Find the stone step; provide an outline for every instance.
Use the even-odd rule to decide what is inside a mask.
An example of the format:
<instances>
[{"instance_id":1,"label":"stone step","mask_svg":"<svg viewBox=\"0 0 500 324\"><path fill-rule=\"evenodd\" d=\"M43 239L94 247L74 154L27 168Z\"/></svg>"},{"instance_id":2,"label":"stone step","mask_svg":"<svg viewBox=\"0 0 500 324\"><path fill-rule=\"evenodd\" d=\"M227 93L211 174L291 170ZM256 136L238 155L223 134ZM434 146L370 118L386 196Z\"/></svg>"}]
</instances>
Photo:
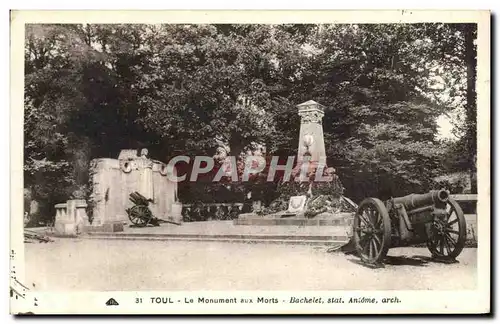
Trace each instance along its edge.
<instances>
[{"instance_id":1,"label":"stone step","mask_svg":"<svg viewBox=\"0 0 500 324\"><path fill-rule=\"evenodd\" d=\"M348 242L349 238L346 236L314 236L308 237L288 236L288 237L269 235L246 235L162 235L139 235L108 233L90 233L84 237L90 239L121 240L133 240L156 241L170 241L213 242L238 243L248 243L255 244L259 243L274 244L307 245L332 246L339 246Z\"/></svg>"},{"instance_id":2,"label":"stone step","mask_svg":"<svg viewBox=\"0 0 500 324\"><path fill-rule=\"evenodd\" d=\"M322 241L343 240L348 235L302 235L262 234L207 234L159 233L123 233L101 232L89 232L86 236L93 237L105 237L128 238L146 238L150 237L172 239L178 238L189 239L234 239L267 240L315 240Z\"/></svg>"}]
</instances>

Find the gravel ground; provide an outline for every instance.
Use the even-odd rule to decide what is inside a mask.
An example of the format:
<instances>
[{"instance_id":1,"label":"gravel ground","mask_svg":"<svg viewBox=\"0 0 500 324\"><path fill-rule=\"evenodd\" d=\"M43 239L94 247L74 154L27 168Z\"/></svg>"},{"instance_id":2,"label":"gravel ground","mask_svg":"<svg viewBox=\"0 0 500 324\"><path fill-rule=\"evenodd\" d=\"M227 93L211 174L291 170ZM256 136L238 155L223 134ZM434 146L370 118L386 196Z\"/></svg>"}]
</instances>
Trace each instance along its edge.
<instances>
[{"instance_id":1,"label":"gravel ground","mask_svg":"<svg viewBox=\"0 0 500 324\"><path fill-rule=\"evenodd\" d=\"M476 269L477 250L473 248L464 249L456 264L443 264L430 261L427 248L399 248L390 250L387 265L383 268L371 269L361 265L355 256L347 256L340 252L328 252L326 247L204 242L101 240L69 239L57 239L54 243L26 243L26 285L37 290L64 291L161 290L386 290L426 290L475 289L477 280Z\"/></svg>"}]
</instances>

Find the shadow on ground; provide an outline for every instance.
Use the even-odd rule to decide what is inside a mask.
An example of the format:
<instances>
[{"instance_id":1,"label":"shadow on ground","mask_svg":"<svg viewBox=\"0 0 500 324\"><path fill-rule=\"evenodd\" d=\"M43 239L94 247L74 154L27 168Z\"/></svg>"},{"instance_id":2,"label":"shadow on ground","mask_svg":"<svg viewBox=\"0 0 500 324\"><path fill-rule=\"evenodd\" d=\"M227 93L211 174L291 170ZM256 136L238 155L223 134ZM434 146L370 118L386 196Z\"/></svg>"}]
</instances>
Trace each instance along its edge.
<instances>
[{"instance_id":1,"label":"shadow on ground","mask_svg":"<svg viewBox=\"0 0 500 324\"><path fill-rule=\"evenodd\" d=\"M351 256L348 260L353 263L360 265L364 267L372 269L383 268L386 266L405 266L426 267L431 263L452 264L459 262L456 260L447 260L435 258L429 256L425 256L415 255L410 257L408 256L387 256L384 260L383 264L369 264L365 263L355 256L355 254L347 254Z\"/></svg>"},{"instance_id":2,"label":"shadow on ground","mask_svg":"<svg viewBox=\"0 0 500 324\"><path fill-rule=\"evenodd\" d=\"M328 253L337 253L335 252L343 253L347 257L350 262L372 269L383 268L387 265L394 266L411 266L424 267L431 263L436 263L449 264L458 263L458 261L454 259L443 259L435 257L429 256L414 255L410 257L408 256L386 256L382 263L372 264L368 264L360 260L357 256L357 253L351 240L346 244L340 244L333 246L326 251Z\"/></svg>"},{"instance_id":3,"label":"shadow on ground","mask_svg":"<svg viewBox=\"0 0 500 324\"><path fill-rule=\"evenodd\" d=\"M387 265L400 266L406 266L404 265L413 266L425 266L430 262L432 262L432 258L423 256L410 256L412 257L404 256L388 256L384 259L384 263Z\"/></svg>"},{"instance_id":4,"label":"shadow on ground","mask_svg":"<svg viewBox=\"0 0 500 324\"><path fill-rule=\"evenodd\" d=\"M130 228L144 228L155 227L159 227L160 225L151 224L143 225L142 225L131 224L127 226Z\"/></svg>"}]
</instances>

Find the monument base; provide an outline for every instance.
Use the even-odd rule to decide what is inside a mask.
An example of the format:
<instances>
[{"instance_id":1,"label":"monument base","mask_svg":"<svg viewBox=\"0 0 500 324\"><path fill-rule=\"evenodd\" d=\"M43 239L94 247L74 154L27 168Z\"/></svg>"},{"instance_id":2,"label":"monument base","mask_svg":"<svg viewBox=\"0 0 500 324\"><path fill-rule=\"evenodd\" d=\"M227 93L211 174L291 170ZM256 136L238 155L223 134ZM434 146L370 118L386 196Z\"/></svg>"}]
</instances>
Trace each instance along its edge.
<instances>
[{"instance_id":1,"label":"monument base","mask_svg":"<svg viewBox=\"0 0 500 324\"><path fill-rule=\"evenodd\" d=\"M84 232L88 233L91 232L109 232L107 233L116 232L123 232L124 230L124 226L123 222L111 222L109 223L105 223L101 225L94 225L84 226Z\"/></svg>"},{"instance_id":2,"label":"monument base","mask_svg":"<svg viewBox=\"0 0 500 324\"><path fill-rule=\"evenodd\" d=\"M354 212L349 212L343 211L333 212L332 210L320 213L309 218L305 216L306 212L308 199L306 195L301 195L299 196L292 196L289 201L289 206L287 210L265 215L259 215L255 213L240 214L238 218L233 221L233 225L250 225L271 226L275 225L302 226L352 226L354 216Z\"/></svg>"},{"instance_id":3,"label":"monument base","mask_svg":"<svg viewBox=\"0 0 500 324\"><path fill-rule=\"evenodd\" d=\"M278 225L285 226L352 226L352 223L354 214L346 212L338 213L323 213L318 215L313 218L305 218L301 215L295 216L290 216L284 212L262 216L255 214L241 214L238 218L233 221L233 225L245 225L268 226Z\"/></svg>"}]
</instances>

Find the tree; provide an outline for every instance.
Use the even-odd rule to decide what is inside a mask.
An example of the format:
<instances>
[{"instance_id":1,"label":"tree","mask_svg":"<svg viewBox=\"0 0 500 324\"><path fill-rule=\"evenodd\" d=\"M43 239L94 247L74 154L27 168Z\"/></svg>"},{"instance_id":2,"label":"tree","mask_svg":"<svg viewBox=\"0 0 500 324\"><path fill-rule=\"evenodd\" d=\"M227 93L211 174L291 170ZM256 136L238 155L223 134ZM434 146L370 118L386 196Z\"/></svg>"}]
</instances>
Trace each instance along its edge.
<instances>
[{"instance_id":1,"label":"tree","mask_svg":"<svg viewBox=\"0 0 500 324\"><path fill-rule=\"evenodd\" d=\"M476 162L477 156L477 112L476 89L475 85L477 80L476 76L477 70L477 49L474 41L477 37L477 25L473 24L467 24L463 26L463 31L465 39L465 62L467 69L466 120L466 128L464 134L465 148L464 152L467 157L467 168L470 173L471 183L472 186L471 191L476 194L477 190L477 166Z\"/></svg>"},{"instance_id":2,"label":"tree","mask_svg":"<svg viewBox=\"0 0 500 324\"><path fill-rule=\"evenodd\" d=\"M437 132L436 117L452 110L450 95L441 96L443 92L451 92L460 83L463 64L448 52L453 48L450 44L461 38L445 24L402 24L378 25L341 25L323 26L314 46L319 54L315 56L319 70L324 72L318 77L314 88L316 97L331 110L326 113L324 125L328 140L327 154L337 168L345 184L348 193L357 199L367 196L378 196L384 198L406 194L413 191L428 190L432 184L432 179L444 169L438 164L445 151L435 136Z\"/></svg>"},{"instance_id":3,"label":"tree","mask_svg":"<svg viewBox=\"0 0 500 324\"><path fill-rule=\"evenodd\" d=\"M143 74L138 87L148 93L140 99L141 108L146 115L140 120L147 128L160 136L165 143L170 143L164 148L169 152L179 151L197 153L206 153L208 148L213 150L216 138L229 144L232 154L237 155L253 142L259 141L269 143L276 127L275 115L279 113L283 106L290 105L283 94L281 69L287 68L279 62L291 62L283 58L297 43L285 33L280 33L270 26L165 25L160 27L148 41L146 46L148 53L150 70Z\"/></svg>"}]
</instances>

